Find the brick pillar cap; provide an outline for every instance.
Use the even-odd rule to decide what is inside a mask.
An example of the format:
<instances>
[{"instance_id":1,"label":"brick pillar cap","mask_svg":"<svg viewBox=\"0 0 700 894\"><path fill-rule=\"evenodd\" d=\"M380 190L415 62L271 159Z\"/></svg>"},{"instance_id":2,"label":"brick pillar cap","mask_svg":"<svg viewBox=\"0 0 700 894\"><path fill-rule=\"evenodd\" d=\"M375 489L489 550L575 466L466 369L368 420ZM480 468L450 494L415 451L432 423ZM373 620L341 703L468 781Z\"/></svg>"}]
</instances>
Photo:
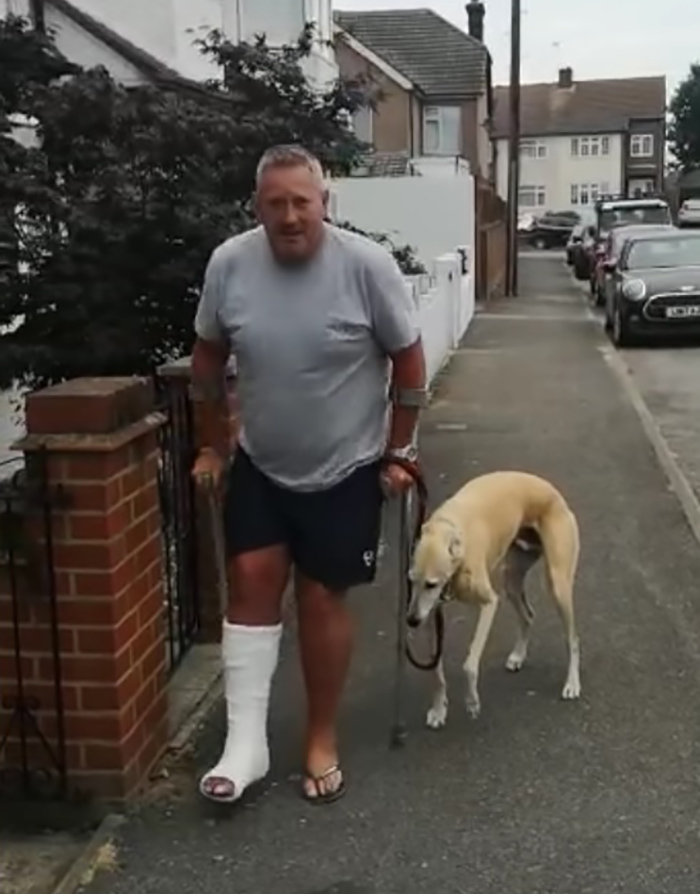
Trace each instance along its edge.
<instances>
[{"instance_id":1,"label":"brick pillar cap","mask_svg":"<svg viewBox=\"0 0 700 894\"><path fill-rule=\"evenodd\" d=\"M105 435L115 433L136 423L153 411L155 404L153 384L148 379L133 377L115 377L89 378L85 377L71 380L28 394L26 402L26 423L28 435Z\"/></svg>"}]
</instances>

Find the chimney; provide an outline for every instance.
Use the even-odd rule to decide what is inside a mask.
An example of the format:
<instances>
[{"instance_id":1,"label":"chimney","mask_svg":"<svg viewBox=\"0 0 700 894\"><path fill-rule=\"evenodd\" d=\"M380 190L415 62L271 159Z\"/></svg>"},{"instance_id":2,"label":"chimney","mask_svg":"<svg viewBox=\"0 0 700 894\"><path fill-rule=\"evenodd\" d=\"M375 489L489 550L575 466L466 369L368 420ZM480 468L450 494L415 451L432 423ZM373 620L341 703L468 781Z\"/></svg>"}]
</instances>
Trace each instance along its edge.
<instances>
[{"instance_id":1,"label":"chimney","mask_svg":"<svg viewBox=\"0 0 700 894\"><path fill-rule=\"evenodd\" d=\"M558 86L562 89L571 89L573 86L573 70L570 66L559 70Z\"/></svg>"},{"instance_id":2,"label":"chimney","mask_svg":"<svg viewBox=\"0 0 700 894\"><path fill-rule=\"evenodd\" d=\"M470 35L483 44L484 38L484 29L485 7L482 0L471 0L466 6L466 10L468 18L468 30Z\"/></svg>"}]
</instances>

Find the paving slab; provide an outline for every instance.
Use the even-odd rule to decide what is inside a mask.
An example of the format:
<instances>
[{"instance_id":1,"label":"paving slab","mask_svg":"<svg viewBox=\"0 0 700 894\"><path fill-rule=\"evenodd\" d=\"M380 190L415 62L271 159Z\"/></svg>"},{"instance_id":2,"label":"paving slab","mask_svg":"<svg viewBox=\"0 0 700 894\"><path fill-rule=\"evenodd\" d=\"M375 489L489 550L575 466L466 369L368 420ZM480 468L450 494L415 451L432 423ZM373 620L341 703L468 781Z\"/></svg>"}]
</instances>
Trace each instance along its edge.
<instances>
[{"instance_id":1,"label":"paving slab","mask_svg":"<svg viewBox=\"0 0 700 894\"><path fill-rule=\"evenodd\" d=\"M293 624L289 625L274 689L271 722L273 769L267 784L234 810L213 811L196 797L196 778L218 755L223 733L223 705L204 724L192 753L130 818L116 842L117 870L97 874L86 894L219 894L224 890L240 894L588 894L697 894L700 883L698 756L700 657L700 550L624 392L601 354L605 336L586 310L559 258L535 257L521 264L522 297L493 305L476 321L440 382L433 408L426 414L422 442L433 506L478 472L507 468L539 472L561 487L580 517L583 549L576 599L582 642L584 696L579 704L561 703L559 695L565 676L565 645L556 613L532 586L538 614L529 662L520 675L510 676L502 668L514 636L514 622L504 605L482 663L482 719L471 723L462 708L461 667L474 617L455 609L448 622L448 673L453 709L446 729L436 734L422 725L431 686L427 675L410 673L407 748L388 751L396 578L393 527L378 583L352 596L361 631L343 715L343 759L349 786L347 798L327 809L306 805L297 795L303 706Z\"/></svg>"}]
</instances>

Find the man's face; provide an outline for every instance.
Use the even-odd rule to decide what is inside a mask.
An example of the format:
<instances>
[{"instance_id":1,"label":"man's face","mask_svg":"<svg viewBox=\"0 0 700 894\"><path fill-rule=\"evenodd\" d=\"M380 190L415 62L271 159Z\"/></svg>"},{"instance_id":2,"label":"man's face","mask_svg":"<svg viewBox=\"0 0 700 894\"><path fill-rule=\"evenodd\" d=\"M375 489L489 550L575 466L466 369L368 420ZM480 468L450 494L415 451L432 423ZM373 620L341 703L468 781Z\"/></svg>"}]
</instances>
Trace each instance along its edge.
<instances>
[{"instance_id":1,"label":"man's face","mask_svg":"<svg viewBox=\"0 0 700 894\"><path fill-rule=\"evenodd\" d=\"M273 252L279 262L285 264L296 264L305 262L313 256L322 239L327 203L327 195L322 185L312 171L302 165L270 167L263 174L256 196L256 209L258 218L264 227Z\"/></svg>"}]
</instances>

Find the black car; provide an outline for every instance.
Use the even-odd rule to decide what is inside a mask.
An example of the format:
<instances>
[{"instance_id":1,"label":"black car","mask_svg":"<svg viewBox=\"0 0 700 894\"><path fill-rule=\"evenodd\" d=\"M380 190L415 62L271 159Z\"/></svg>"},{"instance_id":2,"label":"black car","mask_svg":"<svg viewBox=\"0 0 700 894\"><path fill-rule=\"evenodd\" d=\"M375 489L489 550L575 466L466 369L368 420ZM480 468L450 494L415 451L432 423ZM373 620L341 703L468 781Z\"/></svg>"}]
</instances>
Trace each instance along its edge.
<instances>
[{"instance_id":1,"label":"black car","mask_svg":"<svg viewBox=\"0 0 700 894\"><path fill-rule=\"evenodd\" d=\"M588 248L594 237L595 224L592 215L581 217L580 222L575 225L566 244L566 263L573 268L573 272L577 279L582 280L589 278L589 273L587 257Z\"/></svg>"},{"instance_id":2,"label":"black car","mask_svg":"<svg viewBox=\"0 0 700 894\"><path fill-rule=\"evenodd\" d=\"M528 240L536 249L547 249L566 246L572 231L581 219L577 212L565 211L563 212L548 212L537 219L528 234Z\"/></svg>"},{"instance_id":3,"label":"black car","mask_svg":"<svg viewBox=\"0 0 700 894\"><path fill-rule=\"evenodd\" d=\"M617 258L606 261L610 282L607 290L605 315L606 327L616 345L622 347L631 345L643 335L667 337L673 335L700 335L700 233L673 229L643 232L644 228L637 228L636 233L625 242Z\"/></svg>"}]
</instances>

